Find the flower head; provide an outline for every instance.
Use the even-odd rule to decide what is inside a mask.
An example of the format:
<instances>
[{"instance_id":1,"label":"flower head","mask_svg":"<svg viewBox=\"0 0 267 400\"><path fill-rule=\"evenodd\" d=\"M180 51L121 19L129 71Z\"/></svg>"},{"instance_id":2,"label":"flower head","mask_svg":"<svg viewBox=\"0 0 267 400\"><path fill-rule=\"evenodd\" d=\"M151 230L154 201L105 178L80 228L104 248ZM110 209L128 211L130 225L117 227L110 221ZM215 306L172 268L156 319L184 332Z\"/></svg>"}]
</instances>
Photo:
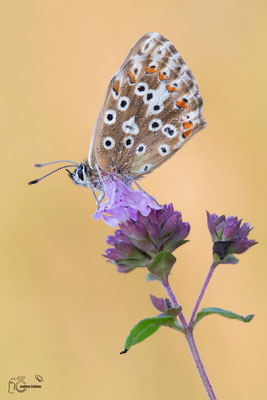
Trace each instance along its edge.
<instances>
[{"instance_id":1,"label":"flower head","mask_svg":"<svg viewBox=\"0 0 267 400\"><path fill-rule=\"evenodd\" d=\"M237 217L231 216L227 218L223 215L219 217L215 214L210 214L207 212L208 227L212 237L213 243L214 241L213 250L214 258L217 263L236 263L238 260L232 254L240 254L244 252L252 246L258 243L254 240L249 240L247 237L252 228L249 223L243 223L241 226L242 220L241 218L240 221Z\"/></svg>"},{"instance_id":2,"label":"flower head","mask_svg":"<svg viewBox=\"0 0 267 400\"><path fill-rule=\"evenodd\" d=\"M148 215L152 209L159 210L160 206L154 202L154 200L145 193L139 190L133 190L133 188L117 178L116 176L113 176L103 182L104 189L107 200L106 202L102 203L93 216L96 221L101 218L109 225L116 228L119 222L125 222L130 219L137 221L137 215L138 211L144 216Z\"/></svg>"},{"instance_id":3,"label":"flower head","mask_svg":"<svg viewBox=\"0 0 267 400\"><path fill-rule=\"evenodd\" d=\"M118 272L128 272L137 267L149 266L156 255L160 252L172 252L178 247L185 243L185 239L188 235L190 230L190 224L182 221L182 216L180 212L174 211L173 204L165 205L160 209L151 209L148 215L144 216L138 210L135 219L129 219L119 225L120 229L115 231L114 236L107 236L107 243L113 247L106 250L105 257L110 261L118 266Z\"/></svg>"}]
</instances>

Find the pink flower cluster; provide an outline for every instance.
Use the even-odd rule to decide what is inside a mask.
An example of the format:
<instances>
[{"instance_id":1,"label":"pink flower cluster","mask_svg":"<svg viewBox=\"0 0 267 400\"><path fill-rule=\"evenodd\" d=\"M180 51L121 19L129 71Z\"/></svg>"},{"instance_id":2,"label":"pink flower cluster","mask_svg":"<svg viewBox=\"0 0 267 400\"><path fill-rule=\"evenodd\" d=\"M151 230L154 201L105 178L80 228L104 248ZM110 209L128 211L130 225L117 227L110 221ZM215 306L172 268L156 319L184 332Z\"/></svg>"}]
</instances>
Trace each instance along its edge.
<instances>
[{"instance_id":1,"label":"pink flower cluster","mask_svg":"<svg viewBox=\"0 0 267 400\"><path fill-rule=\"evenodd\" d=\"M157 210L161 208L154 200L145 193L139 190L135 190L129 185L120 180L116 177L113 176L103 182L105 194L107 199L104 203L102 203L93 216L94 220L99 220L101 218L109 225L116 228L120 222L125 222L130 219L133 220L137 220L137 214L138 210L143 216L148 216L152 208L153 209Z\"/></svg>"}]
</instances>

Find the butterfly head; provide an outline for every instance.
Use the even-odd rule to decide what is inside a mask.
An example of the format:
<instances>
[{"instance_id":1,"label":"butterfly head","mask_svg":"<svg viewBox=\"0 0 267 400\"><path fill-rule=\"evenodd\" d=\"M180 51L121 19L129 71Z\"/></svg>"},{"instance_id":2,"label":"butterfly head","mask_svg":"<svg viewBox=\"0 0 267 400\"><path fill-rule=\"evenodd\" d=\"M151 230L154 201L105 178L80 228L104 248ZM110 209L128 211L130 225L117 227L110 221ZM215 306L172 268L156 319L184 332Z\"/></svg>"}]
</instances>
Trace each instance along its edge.
<instances>
[{"instance_id":1,"label":"butterfly head","mask_svg":"<svg viewBox=\"0 0 267 400\"><path fill-rule=\"evenodd\" d=\"M82 162L75 168L74 172L67 170L69 176L74 183L80 186L85 187L91 187L93 184L92 179L92 175L91 170L87 162Z\"/></svg>"},{"instance_id":2,"label":"butterfly head","mask_svg":"<svg viewBox=\"0 0 267 400\"><path fill-rule=\"evenodd\" d=\"M48 165L58 163L65 162L72 163L55 169L42 177L29 182L30 185L35 184L54 173L60 170L64 169L68 172L69 176L74 183L78 185L86 188L88 187L92 190L102 190L102 185L98 175L97 171L93 169L89 166L88 161L81 162L80 164L72 161L66 160L61 160L40 164L36 164L33 166L39 167L43 167ZM66 169L71 167L76 169L72 172L68 169Z\"/></svg>"}]
</instances>

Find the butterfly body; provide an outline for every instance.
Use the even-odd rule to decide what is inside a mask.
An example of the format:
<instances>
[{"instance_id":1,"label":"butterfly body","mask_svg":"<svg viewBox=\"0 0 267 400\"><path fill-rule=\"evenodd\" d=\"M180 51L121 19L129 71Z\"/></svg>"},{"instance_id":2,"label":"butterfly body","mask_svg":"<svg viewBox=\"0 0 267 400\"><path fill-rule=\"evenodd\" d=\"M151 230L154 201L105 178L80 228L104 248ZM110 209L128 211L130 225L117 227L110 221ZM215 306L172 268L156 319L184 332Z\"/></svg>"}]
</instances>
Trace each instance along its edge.
<instances>
[{"instance_id":1,"label":"butterfly body","mask_svg":"<svg viewBox=\"0 0 267 400\"><path fill-rule=\"evenodd\" d=\"M124 180L128 177L135 180L150 172L166 161L182 147L193 135L204 127L205 123L202 113L203 101L196 82L191 72L172 43L157 33L147 33L137 41L130 51L120 69L112 78L108 86L103 104L96 122L90 147L88 161L80 164L70 176L75 183L96 190L103 190L101 179L102 173L119 174Z\"/></svg>"}]
</instances>

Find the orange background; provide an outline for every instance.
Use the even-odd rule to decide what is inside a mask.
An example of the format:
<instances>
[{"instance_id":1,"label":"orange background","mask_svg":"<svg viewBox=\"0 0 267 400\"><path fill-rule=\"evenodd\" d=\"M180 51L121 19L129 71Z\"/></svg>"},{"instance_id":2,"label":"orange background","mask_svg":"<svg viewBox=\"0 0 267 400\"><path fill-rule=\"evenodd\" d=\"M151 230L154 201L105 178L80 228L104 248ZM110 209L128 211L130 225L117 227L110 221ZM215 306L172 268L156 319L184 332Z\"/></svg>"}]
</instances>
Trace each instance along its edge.
<instances>
[{"instance_id":1,"label":"orange background","mask_svg":"<svg viewBox=\"0 0 267 400\"><path fill-rule=\"evenodd\" d=\"M1 50L0 81L2 193L2 217L0 302L1 306L0 365L0 398L8 399L7 385L10 377L25 376L28 384L34 383L34 374L44 376L43 388L14 394L15 398L34 399L130 399L207 399L182 334L163 328L148 340L131 349L127 355L119 355L130 328L141 318L157 315L148 298L149 293L164 295L157 282L146 283L144 269L123 276L101 256L106 247L104 238L113 231L100 221L96 222L91 217L95 209L95 202L90 192L74 186L63 171L36 186L28 187L26 182L37 177L44 171L31 168L33 163L67 158L78 161L87 155L92 130L110 77L116 72L133 43L147 31L157 31L172 41L194 73L204 99L204 112L209 126L200 133L178 154L143 181L143 187L157 198L160 203L173 202L191 224L190 242L175 253L178 261L171 277L172 286L188 317L211 262L211 243L206 224L205 211L238 215L255 226L251 236L261 242L241 257L239 265L218 267L202 306L218 306L244 315L255 312L255 318L249 325L212 316L203 320L196 330L196 341L218 399L239 399L266 398L266 257L264 253L266 234L264 210L266 206L266 128L266 1L171 1L73 1L10 0L1 2L0 23Z\"/></svg>"}]
</instances>

